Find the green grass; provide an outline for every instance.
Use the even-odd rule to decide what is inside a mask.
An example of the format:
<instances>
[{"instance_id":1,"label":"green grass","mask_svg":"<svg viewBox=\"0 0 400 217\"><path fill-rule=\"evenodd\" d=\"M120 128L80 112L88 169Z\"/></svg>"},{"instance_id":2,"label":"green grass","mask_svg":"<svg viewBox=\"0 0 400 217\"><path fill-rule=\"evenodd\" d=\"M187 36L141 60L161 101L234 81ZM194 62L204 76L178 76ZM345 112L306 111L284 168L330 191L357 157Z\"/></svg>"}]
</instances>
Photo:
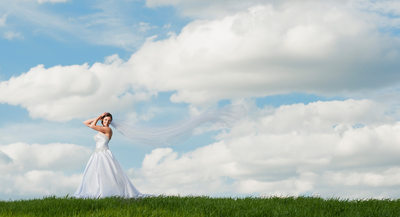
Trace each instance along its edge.
<instances>
[{"instance_id":1,"label":"green grass","mask_svg":"<svg viewBox=\"0 0 400 217\"><path fill-rule=\"evenodd\" d=\"M84 199L47 197L42 199L38 199L14 201L0 201L0 216L33 216L37 217L44 216L66 216L70 217L75 216L108 216L112 217L123 216L155 216L159 217L164 216L189 216L193 217L200 216L225 216L229 217L260 216L314 217L338 217L342 216L355 217L400 217L400 200L350 200L326 199L308 197L266 198L220 198L198 197L154 197L135 199L110 198L98 199Z\"/></svg>"}]
</instances>

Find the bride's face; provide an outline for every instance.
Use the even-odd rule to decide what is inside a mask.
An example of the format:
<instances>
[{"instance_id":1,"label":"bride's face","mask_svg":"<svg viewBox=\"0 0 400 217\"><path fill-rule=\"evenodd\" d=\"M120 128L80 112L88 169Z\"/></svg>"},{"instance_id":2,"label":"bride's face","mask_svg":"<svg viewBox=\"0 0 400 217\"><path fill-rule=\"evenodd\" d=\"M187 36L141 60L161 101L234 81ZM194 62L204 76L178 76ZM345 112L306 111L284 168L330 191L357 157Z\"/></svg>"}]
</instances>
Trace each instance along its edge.
<instances>
[{"instance_id":1,"label":"bride's face","mask_svg":"<svg viewBox=\"0 0 400 217\"><path fill-rule=\"evenodd\" d=\"M111 117L107 116L108 117L104 117L102 122L104 126L108 126L107 127L110 125L111 121Z\"/></svg>"}]
</instances>

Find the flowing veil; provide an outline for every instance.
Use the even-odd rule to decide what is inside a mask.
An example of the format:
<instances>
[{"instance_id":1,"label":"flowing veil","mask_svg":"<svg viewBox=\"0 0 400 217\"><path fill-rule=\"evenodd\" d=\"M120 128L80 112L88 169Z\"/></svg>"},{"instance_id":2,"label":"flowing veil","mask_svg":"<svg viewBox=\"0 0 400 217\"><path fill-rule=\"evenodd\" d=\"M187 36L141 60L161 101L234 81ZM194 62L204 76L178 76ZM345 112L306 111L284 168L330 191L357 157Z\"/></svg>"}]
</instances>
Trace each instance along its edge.
<instances>
[{"instance_id":1,"label":"flowing veil","mask_svg":"<svg viewBox=\"0 0 400 217\"><path fill-rule=\"evenodd\" d=\"M111 124L115 129L135 143L156 146L162 146L173 145L184 141L192 135L195 129L206 124L211 124L218 127L219 129L230 127L233 123L241 118L245 112L244 106L227 106L219 109L211 109L201 114L167 126L159 127L148 127L130 124L122 120L113 120Z\"/></svg>"}]
</instances>

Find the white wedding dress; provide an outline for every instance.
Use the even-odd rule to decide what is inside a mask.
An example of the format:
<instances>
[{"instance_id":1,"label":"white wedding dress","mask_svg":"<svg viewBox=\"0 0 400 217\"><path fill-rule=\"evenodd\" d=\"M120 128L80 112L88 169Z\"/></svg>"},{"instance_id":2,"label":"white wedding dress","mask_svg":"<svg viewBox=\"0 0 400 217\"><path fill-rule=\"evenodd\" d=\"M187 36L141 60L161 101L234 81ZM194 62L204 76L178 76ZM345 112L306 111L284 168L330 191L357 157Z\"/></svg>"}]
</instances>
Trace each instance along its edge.
<instances>
[{"instance_id":1,"label":"white wedding dress","mask_svg":"<svg viewBox=\"0 0 400 217\"><path fill-rule=\"evenodd\" d=\"M128 177L124 172L120 165L108 148L109 138L104 134L100 132L94 136L96 143L96 147L95 151L91 156L85 168L82 181L74 195L74 197L81 198L99 198L116 196L128 198L145 196L139 192L130 181Z\"/></svg>"}]
</instances>

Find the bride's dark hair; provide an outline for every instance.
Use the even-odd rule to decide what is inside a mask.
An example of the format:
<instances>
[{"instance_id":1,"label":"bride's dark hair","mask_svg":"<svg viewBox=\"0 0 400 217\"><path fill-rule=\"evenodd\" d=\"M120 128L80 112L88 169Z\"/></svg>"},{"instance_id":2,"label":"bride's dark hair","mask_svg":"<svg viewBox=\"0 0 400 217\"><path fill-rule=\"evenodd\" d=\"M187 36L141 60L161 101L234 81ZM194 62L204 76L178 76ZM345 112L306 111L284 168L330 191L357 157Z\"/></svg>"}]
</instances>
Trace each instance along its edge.
<instances>
[{"instance_id":1,"label":"bride's dark hair","mask_svg":"<svg viewBox=\"0 0 400 217\"><path fill-rule=\"evenodd\" d=\"M106 117L110 117L111 118L110 123L111 123L113 119L111 113L107 113L109 112L105 113L105 114L101 120L101 124L103 125L103 119Z\"/></svg>"}]
</instances>

